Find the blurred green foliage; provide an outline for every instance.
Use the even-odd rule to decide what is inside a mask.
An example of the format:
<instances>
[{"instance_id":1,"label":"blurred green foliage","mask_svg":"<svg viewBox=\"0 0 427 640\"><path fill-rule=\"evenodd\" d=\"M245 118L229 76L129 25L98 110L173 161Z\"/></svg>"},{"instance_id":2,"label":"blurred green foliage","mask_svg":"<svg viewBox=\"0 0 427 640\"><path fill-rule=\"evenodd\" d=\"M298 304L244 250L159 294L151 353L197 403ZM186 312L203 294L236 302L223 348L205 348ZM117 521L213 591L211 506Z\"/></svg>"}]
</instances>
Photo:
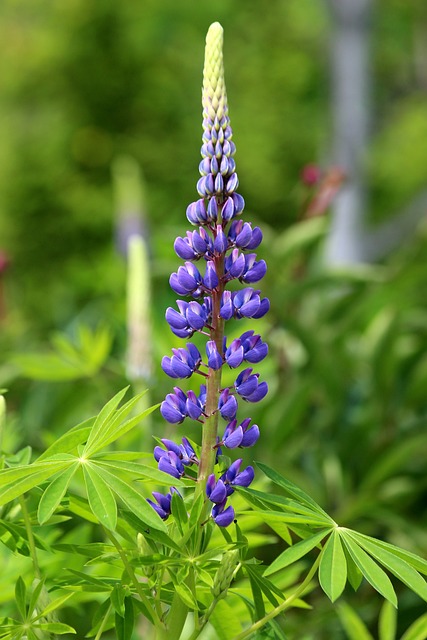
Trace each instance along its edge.
<instances>
[{"instance_id":1,"label":"blurred green foliage","mask_svg":"<svg viewBox=\"0 0 427 640\"><path fill-rule=\"evenodd\" d=\"M255 456L283 471L315 497L341 523L426 555L426 460L427 309L426 228L380 265L331 274L321 265L321 250L329 222L323 218L298 223L303 187L299 182L300 169L310 161L325 162L330 145L328 57L329 18L322 0L270 0L268 7L256 0L204 2L77 0L2 0L0 7L0 246L10 256L11 266L1 275L0 289L5 309L0 320L0 387L8 387L9 423L3 446L10 452L28 443L41 450L72 424L89 416L125 383L125 263L113 250L114 213L111 165L117 157L127 153L137 160L145 177L146 211L150 236L153 290L153 358L156 363L177 343L163 320L165 307L174 302L166 281L178 262L172 248L173 238L186 230L185 207L195 196L200 140L200 90L204 35L210 22L218 19L225 27L226 74L241 190L247 202L247 219L262 225L266 235L261 253L270 263L263 291L272 300L272 312L264 322L272 354L261 370L271 386L270 401L252 411L263 433ZM372 199L371 219L384 220L426 185L427 72L425 62L426 4L412 0L380 0L374 7L372 49L375 107L372 117L373 141L367 162ZM289 636L304 639L347 638L351 606L375 635L380 605L368 588L355 598L349 593L338 617L329 603L313 599L314 613L304 617L304 636L297 634L299 613L288 614ZM421 601L409 594L402 599L396 624L401 635L423 611ZM10 601L12 580L31 568L22 555L8 562L2 577L2 602ZM171 386L157 367L152 384L158 402ZM68 531L69 541L90 540L93 533L86 526ZM157 432L170 436L159 417L153 418Z\"/></svg>"}]
</instances>

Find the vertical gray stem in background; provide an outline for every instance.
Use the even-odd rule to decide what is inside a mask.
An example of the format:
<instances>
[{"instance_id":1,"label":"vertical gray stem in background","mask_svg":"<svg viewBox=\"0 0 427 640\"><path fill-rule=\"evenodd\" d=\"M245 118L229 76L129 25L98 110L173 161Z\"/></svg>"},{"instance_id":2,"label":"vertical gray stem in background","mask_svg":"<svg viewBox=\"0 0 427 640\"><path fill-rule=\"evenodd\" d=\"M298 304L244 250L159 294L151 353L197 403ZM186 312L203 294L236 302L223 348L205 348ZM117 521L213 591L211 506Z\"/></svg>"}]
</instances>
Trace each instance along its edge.
<instances>
[{"instance_id":1,"label":"vertical gray stem in background","mask_svg":"<svg viewBox=\"0 0 427 640\"><path fill-rule=\"evenodd\" d=\"M356 264L365 261L364 246L365 219L367 202L363 165L367 149L371 103L370 96L370 75L369 52L371 0L327 0L332 18L331 53L332 116L333 124L333 163L339 165L344 171L347 177L346 182L334 201L330 234L326 246L326 262L331 265Z\"/></svg>"}]
</instances>

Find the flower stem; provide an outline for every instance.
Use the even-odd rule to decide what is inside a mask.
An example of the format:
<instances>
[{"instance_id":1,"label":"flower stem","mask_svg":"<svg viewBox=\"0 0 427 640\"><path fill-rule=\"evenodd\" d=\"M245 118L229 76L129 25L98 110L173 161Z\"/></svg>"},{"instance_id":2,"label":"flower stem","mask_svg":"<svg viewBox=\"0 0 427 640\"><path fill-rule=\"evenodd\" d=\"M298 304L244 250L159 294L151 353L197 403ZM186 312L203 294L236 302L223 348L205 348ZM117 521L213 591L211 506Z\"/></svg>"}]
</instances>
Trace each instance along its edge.
<instances>
[{"instance_id":1,"label":"flower stem","mask_svg":"<svg viewBox=\"0 0 427 640\"><path fill-rule=\"evenodd\" d=\"M111 531L104 527L103 527L105 534L112 542L119 554L125 569L135 588L141 600L153 616L154 624L158 627L164 628L164 626L157 614L156 610L153 610L149 601L144 593L140 583L137 578L135 573L127 558L125 551Z\"/></svg>"},{"instance_id":2,"label":"flower stem","mask_svg":"<svg viewBox=\"0 0 427 640\"><path fill-rule=\"evenodd\" d=\"M217 438L218 428L218 403L221 386L221 380L222 368L217 370L209 369L209 375L206 386L206 411L207 417L204 423L202 435L202 444L195 499L202 493L205 493L206 485L209 475L213 473L216 455L215 447ZM217 348L220 354L223 350L224 321L220 316L221 300L224 289L223 283L219 285L212 293L212 329L210 333L211 340L215 342ZM221 283L221 276L224 272L224 255L215 258L215 265L217 276ZM206 509L204 509L199 522L203 522L206 517Z\"/></svg>"},{"instance_id":3,"label":"flower stem","mask_svg":"<svg viewBox=\"0 0 427 640\"><path fill-rule=\"evenodd\" d=\"M35 578L41 579L41 574L38 562L37 554L34 536L32 528L29 514L24 494L19 497L19 502L21 509L24 521L26 531L28 539L28 544L33 564Z\"/></svg>"},{"instance_id":4,"label":"flower stem","mask_svg":"<svg viewBox=\"0 0 427 640\"><path fill-rule=\"evenodd\" d=\"M318 568L320 562L321 554L319 554L317 558L306 577L297 590L282 603L275 608L262 618L234 638L234 640L244 640L260 629L268 622L276 617L281 613L292 606L293 602L300 596L302 595L310 583Z\"/></svg>"}]
</instances>

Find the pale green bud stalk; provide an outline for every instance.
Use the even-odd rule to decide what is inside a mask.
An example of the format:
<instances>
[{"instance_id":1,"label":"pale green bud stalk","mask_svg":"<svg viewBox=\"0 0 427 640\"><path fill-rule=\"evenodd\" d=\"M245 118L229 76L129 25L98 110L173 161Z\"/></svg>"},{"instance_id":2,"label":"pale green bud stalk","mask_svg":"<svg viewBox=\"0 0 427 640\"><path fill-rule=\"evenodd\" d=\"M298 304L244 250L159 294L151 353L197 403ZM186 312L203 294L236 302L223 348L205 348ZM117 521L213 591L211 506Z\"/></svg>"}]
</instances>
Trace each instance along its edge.
<instances>
[{"instance_id":1,"label":"pale green bud stalk","mask_svg":"<svg viewBox=\"0 0 427 640\"><path fill-rule=\"evenodd\" d=\"M212 120L217 116L220 120L227 111L227 100L224 76L223 51L223 28L218 22L214 22L209 28L206 38L205 56L203 76L202 102L204 115Z\"/></svg>"},{"instance_id":2,"label":"pale green bud stalk","mask_svg":"<svg viewBox=\"0 0 427 640\"><path fill-rule=\"evenodd\" d=\"M138 235L134 235L129 238L128 257L127 303L127 319L128 341L126 363L127 376L131 381L140 380L147 381L150 377L152 368L151 347L150 291L149 262L146 244L142 237Z\"/></svg>"},{"instance_id":3,"label":"pale green bud stalk","mask_svg":"<svg viewBox=\"0 0 427 640\"><path fill-rule=\"evenodd\" d=\"M214 598L218 600L226 597L228 589L229 588L239 561L239 550L231 550L233 551L228 551L223 554L220 566L214 580L213 586L211 590Z\"/></svg>"},{"instance_id":4,"label":"pale green bud stalk","mask_svg":"<svg viewBox=\"0 0 427 640\"><path fill-rule=\"evenodd\" d=\"M0 456L2 452L3 440L4 433L6 418L6 404L5 399L3 395L0 395ZM1 468L2 464L0 467Z\"/></svg>"}]
</instances>

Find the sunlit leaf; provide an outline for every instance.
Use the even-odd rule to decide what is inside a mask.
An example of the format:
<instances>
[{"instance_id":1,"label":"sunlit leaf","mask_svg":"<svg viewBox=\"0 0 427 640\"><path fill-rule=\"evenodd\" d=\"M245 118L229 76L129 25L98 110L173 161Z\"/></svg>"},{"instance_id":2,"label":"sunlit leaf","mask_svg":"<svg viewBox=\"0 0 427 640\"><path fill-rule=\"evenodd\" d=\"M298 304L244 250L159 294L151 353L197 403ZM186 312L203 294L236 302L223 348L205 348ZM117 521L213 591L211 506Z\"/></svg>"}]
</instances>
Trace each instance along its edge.
<instances>
[{"instance_id":1,"label":"sunlit leaf","mask_svg":"<svg viewBox=\"0 0 427 640\"><path fill-rule=\"evenodd\" d=\"M50 622L48 623L33 624L33 628L43 630L41 631L46 631L50 633L62 635L62 634L71 633L75 634L76 632L74 628L67 624L56 622Z\"/></svg>"},{"instance_id":2,"label":"sunlit leaf","mask_svg":"<svg viewBox=\"0 0 427 640\"><path fill-rule=\"evenodd\" d=\"M282 569L303 557L319 544L330 533L331 529L323 529L323 530L310 537L303 540L290 547L280 554L264 572L265 577Z\"/></svg>"},{"instance_id":3,"label":"sunlit leaf","mask_svg":"<svg viewBox=\"0 0 427 640\"><path fill-rule=\"evenodd\" d=\"M395 606L397 606L397 600L395 592L391 582L387 575L378 565L352 538L345 530L341 530L342 539L354 561L367 580L375 589Z\"/></svg>"},{"instance_id":4,"label":"sunlit leaf","mask_svg":"<svg viewBox=\"0 0 427 640\"><path fill-rule=\"evenodd\" d=\"M0 506L5 504L33 488L53 475L59 470L68 468L72 464L72 460L61 460L63 461L48 462L30 465L15 469L0 471L0 483L2 486L0 490Z\"/></svg>"},{"instance_id":5,"label":"sunlit leaf","mask_svg":"<svg viewBox=\"0 0 427 640\"><path fill-rule=\"evenodd\" d=\"M128 389L128 386L117 393L102 409L96 418L93 426L89 434L86 445L83 451L83 456L87 457L93 452L97 442L103 437L103 432L109 419L112 417L117 407L122 400Z\"/></svg>"},{"instance_id":6,"label":"sunlit leaf","mask_svg":"<svg viewBox=\"0 0 427 640\"><path fill-rule=\"evenodd\" d=\"M26 587L24 582L21 576L20 576L17 581L15 585L15 601L19 612L23 619L25 620L27 614L26 603Z\"/></svg>"},{"instance_id":7,"label":"sunlit leaf","mask_svg":"<svg viewBox=\"0 0 427 640\"><path fill-rule=\"evenodd\" d=\"M60 503L67 489L72 478L79 467L79 463L77 462L64 471L51 482L44 492L38 506L38 520L40 524L44 524L52 515Z\"/></svg>"},{"instance_id":8,"label":"sunlit leaf","mask_svg":"<svg viewBox=\"0 0 427 640\"><path fill-rule=\"evenodd\" d=\"M333 602L342 594L347 580L347 564L345 556L338 531L333 531L322 550L319 568L319 581L322 588L332 602Z\"/></svg>"},{"instance_id":9,"label":"sunlit leaf","mask_svg":"<svg viewBox=\"0 0 427 640\"><path fill-rule=\"evenodd\" d=\"M136 513L139 518L149 526L155 529L162 531L167 532L167 527L158 515L146 500L147 499L131 486L99 465L96 466L98 472L118 497L125 503L128 508Z\"/></svg>"},{"instance_id":10,"label":"sunlit leaf","mask_svg":"<svg viewBox=\"0 0 427 640\"><path fill-rule=\"evenodd\" d=\"M101 524L114 531L117 524L117 505L113 493L103 477L98 474L96 468L89 463L85 463L83 467L85 481L88 499L91 510L98 519Z\"/></svg>"},{"instance_id":11,"label":"sunlit leaf","mask_svg":"<svg viewBox=\"0 0 427 640\"><path fill-rule=\"evenodd\" d=\"M335 524L328 514L307 494L301 489L276 471L263 463L257 462L257 466L276 484L284 489L287 493L291 495L300 503L312 508L318 513L325 517L333 524Z\"/></svg>"},{"instance_id":12,"label":"sunlit leaf","mask_svg":"<svg viewBox=\"0 0 427 640\"><path fill-rule=\"evenodd\" d=\"M58 438L41 454L37 460L37 463L45 460L50 457L60 453L68 453L74 450L80 444L84 443L87 439L95 421L94 416L77 425Z\"/></svg>"},{"instance_id":13,"label":"sunlit leaf","mask_svg":"<svg viewBox=\"0 0 427 640\"><path fill-rule=\"evenodd\" d=\"M391 551L386 549L381 545L377 545L374 539L368 540L365 536L360 536L357 532L346 530L346 535L351 537L372 556L405 584L427 602L427 583L414 568Z\"/></svg>"}]
</instances>

